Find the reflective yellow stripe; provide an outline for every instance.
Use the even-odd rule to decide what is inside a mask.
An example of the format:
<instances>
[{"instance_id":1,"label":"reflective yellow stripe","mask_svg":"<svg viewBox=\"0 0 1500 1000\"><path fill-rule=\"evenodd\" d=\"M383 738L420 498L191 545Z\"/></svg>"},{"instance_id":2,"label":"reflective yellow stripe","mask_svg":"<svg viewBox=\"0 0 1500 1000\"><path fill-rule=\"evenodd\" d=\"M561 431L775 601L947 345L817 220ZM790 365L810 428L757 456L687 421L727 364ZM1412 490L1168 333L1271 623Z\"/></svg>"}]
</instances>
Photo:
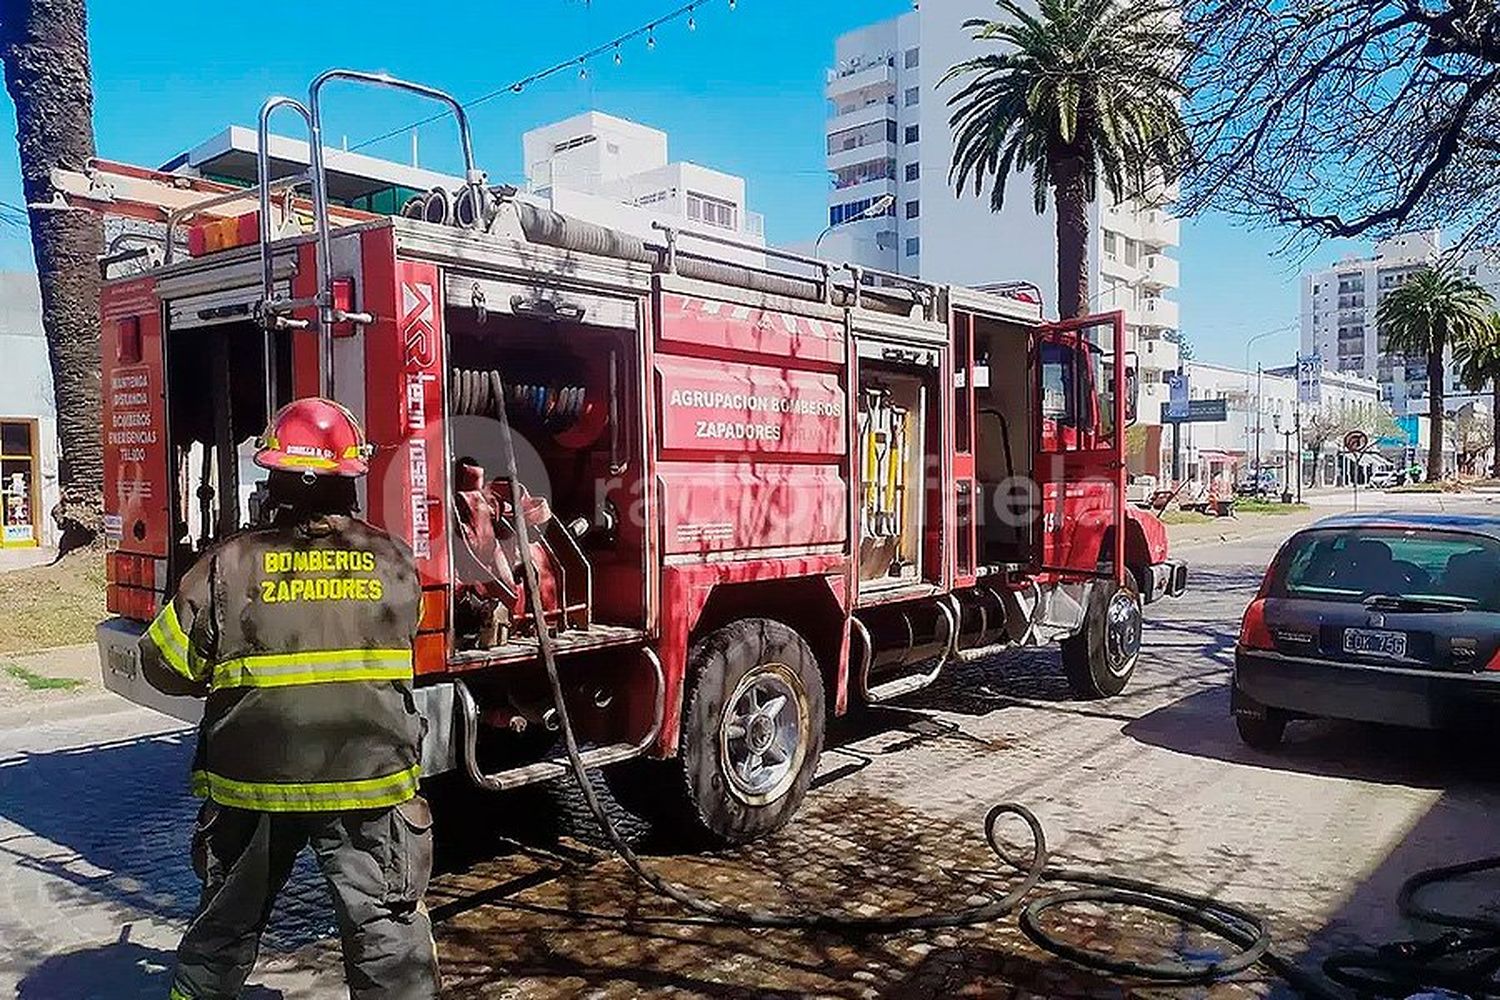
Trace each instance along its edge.
<instances>
[{"instance_id":1,"label":"reflective yellow stripe","mask_svg":"<svg viewBox=\"0 0 1500 1000\"><path fill-rule=\"evenodd\" d=\"M414 765L407 769L385 777L337 782L249 782L233 780L207 771L194 771L192 778L193 794L205 795L221 805L259 811L332 811L379 808L403 802L417 794L419 765Z\"/></svg>"},{"instance_id":2,"label":"reflective yellow stripe","mask_svg":"<svg viewBox=\"0 0 1500 1000\"><path fill-rule=\"evenodd\" d=\"M170 667L190 680L201 680L203 673L197 659L192 653L190 640L182 628L175 607L175 601L169 601L148 628L147 635Z\"/></svg>"},{"instance_id":3,"label":"reflective yellow stripe","mask_svg":"<svg viewBox=\"0 0 1500 1000\"><path fill-rule=\"evenodd\" d=\"M195 1000L192 996L184 991L175 984L171 988L168 995L168 1000Z\"/></svg>"},{"instance_id":4,"label":"reflective yellow stripe","mask_svg":"<svg viewBox=\"0 0 1500 1000\"><path fill-rule=\"evenodd\" d=\"M338 650L249 656L225 661L214 666L212 685L214 689L241 687L277 687L330 682L397 680L412 680L412 650L403 648Z\"/></svg>"}]
</instances>

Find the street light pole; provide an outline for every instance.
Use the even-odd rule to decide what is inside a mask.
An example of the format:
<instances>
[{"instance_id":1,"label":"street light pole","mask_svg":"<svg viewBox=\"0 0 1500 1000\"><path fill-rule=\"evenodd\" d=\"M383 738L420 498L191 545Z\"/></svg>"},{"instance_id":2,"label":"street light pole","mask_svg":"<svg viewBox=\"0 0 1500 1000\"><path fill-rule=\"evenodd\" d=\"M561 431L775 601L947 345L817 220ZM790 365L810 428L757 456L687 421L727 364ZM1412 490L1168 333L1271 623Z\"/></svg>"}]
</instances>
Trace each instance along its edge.
<instances>
[{"instance_id":1,"label":"street light pole","mask_svg":"<svg viewBox=\"0 0 1500 1000\"><path fill-rule=\"evenodd\" d=\"M1255 335L1247 339L1244 370L1246 383L1245 392L1248 407L1250 392L1250 377L1249 368L1253 345L1261 339L1290 331L1297 324L1288 323ZM1255 404L1257 409L1256 428L1256 462L1255 475L1259 476L1259 448L1260 426L1259 408L1260 404L1259 365L1257 365L1257 380ZM1245 429L1247 456L1249 451L1250 423L1247 412Z\"/></svg>"},{"instance_id":2,"label":"street light pole","mask_svg":"<svg viewBox=\"0 0 1500 1000\"><path fill-rule=\"evenodd\" d=\"M1254 488L1259 491L1260 483L1262 422L1262 365L1257 361L1255 400L1256 413L1253 472L1254 478Z\"/></svg>"}]
</instances>

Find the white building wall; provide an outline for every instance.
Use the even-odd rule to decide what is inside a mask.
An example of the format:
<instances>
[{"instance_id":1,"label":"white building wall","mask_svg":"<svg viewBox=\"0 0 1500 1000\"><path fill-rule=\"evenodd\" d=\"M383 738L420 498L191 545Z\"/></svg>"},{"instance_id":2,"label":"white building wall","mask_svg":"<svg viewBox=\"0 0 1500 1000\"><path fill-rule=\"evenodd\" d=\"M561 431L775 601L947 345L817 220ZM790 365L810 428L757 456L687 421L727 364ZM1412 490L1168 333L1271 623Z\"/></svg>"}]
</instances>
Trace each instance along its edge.
<instances>
[{"instance_id":1,"label":"white building wall","mask_svg":"<svg viewBox=\"0 0 1500 1000\"><path fill-rule=\"evenodd\" d=\"M0 273L0 360L0 418L17 418L37 421L40 489L36 525L42 546L55 546L57 539L51 512L59 501L57 432L53 389L45 339L41 323L40 296L35 273L27 272Z\"/></svg>"}]
</instances>

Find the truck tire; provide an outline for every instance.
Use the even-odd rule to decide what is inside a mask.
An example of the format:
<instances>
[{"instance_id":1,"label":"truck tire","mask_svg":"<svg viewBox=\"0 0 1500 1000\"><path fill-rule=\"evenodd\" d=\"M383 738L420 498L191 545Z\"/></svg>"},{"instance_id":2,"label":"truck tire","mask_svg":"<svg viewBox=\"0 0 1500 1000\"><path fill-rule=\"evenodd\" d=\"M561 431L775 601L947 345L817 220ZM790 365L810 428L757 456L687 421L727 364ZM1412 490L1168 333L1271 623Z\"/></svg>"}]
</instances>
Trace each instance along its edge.
<instances>
[{"instance_id":1,"label":"truck tire","mask_svg":"<svg viewBox=\"0 0 1500 1000\"><path fill-rule=\"evenodd\" d=\"M1076 698L1090 700L1117 695L1126 687L1138 661L1142 630L1142 607L1138 591L1131 580L1122 585L1111 579L1098 579L1090 585L1082 628L1078 633L1061 641L1062 662L1069 685Z\"/></svg>"},{"instance_id":2,"label":"truck tire","mask_svg":"<svg viewBox=\"0 0 1500 1000\"><path fill-rule=\"evenodd\" d=\"M816 769L824 741L825 710L822 674L810 647L794 630L774 620L755 618L736 621L700 638L689 651L688 689L685 693L681 750L676 761L685 831L718 844L743 843L769 834L788 824L802 803Z\"/></svg>"}]
</instances>

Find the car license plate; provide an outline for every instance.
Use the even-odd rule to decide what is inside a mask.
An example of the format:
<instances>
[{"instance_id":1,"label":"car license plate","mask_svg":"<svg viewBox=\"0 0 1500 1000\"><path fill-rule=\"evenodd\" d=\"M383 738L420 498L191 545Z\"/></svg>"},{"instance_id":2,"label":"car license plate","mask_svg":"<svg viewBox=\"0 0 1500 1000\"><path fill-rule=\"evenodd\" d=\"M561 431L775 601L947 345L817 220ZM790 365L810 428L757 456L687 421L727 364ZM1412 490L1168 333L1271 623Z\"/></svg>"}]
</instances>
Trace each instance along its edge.
<instances>
[{"instance_id":1,"label":"car license plate","mask_svg":"<svg viewBox=\"0 0 1500 1000\"><path fill-rule=\"evenodd\" d=\"M1358 629L1345 629L1343 640L1343 650L1348 653L1396 658L1405 658L1408 638L1405 633L1394 631Z\"/></svg>"}]
</instances>

